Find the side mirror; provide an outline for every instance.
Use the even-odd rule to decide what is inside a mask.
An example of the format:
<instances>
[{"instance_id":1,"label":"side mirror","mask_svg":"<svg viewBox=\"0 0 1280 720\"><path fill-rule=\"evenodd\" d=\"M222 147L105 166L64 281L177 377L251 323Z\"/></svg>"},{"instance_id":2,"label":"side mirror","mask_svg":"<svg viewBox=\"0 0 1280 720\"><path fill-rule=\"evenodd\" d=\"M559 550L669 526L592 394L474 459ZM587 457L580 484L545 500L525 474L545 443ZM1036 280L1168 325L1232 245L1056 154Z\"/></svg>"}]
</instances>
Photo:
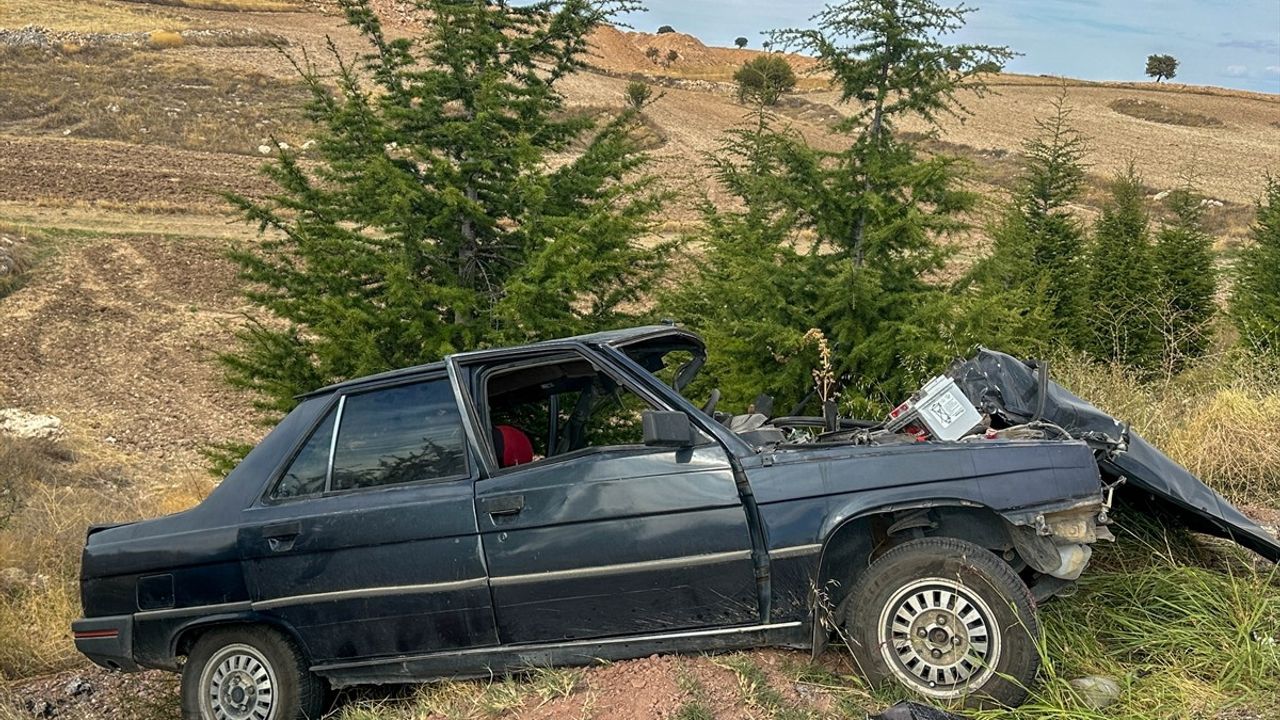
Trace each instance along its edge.
<instances>
[{"instance_id":1,"label":"side mirror","mask_svg":"<svg viewBox=\"0 0 1280 720\"><path fill-rule=\"evenodd\" d=\"M689 447L693 445L693 429L690 419L685 413L676 411L650 411L642 412L643 439L646 446L655 447L667 447L678 448Z\"/></svg>"}]
</instances>

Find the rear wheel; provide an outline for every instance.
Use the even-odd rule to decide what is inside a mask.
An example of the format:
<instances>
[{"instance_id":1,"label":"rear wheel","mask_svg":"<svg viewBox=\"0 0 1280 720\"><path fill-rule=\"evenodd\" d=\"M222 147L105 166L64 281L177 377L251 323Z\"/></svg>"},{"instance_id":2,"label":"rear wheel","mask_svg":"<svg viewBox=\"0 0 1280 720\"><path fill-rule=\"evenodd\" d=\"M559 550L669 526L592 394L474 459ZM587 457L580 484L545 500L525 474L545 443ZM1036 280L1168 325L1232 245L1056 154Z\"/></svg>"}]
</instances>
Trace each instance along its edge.
<instances>
[{"instance_id":1,"label":"rear wheel","mask_svg":"<svg viewBox=\"0 0 1280 720\"><path fill-rule=\"evenodd\" d=\"M320 718L324 711L325 691L323 682L309 671L304 657L295 645L276 631L260 626L245 626L209 631L198 640L188 656L182 675L182 707L184 720L314 720Z\"/></svg>"},{"instance_id":2,"label":"rear wheel","mask_svg":"<svg viewBox=\"0 0 1280 720\"><path fill-rule=\"evenodd\" d=\"M970 706L995 704L1013 706L1023 702L1040 666L1035 640L1039 634L1033 599L1027 587L1006 563L981 546L950 538L927 538L907 542L883 554L856 579L843 621L852 651L864 675L875 684L895 681L924 696L944 700L962 700Z\"/></svg>"}]
</instances>

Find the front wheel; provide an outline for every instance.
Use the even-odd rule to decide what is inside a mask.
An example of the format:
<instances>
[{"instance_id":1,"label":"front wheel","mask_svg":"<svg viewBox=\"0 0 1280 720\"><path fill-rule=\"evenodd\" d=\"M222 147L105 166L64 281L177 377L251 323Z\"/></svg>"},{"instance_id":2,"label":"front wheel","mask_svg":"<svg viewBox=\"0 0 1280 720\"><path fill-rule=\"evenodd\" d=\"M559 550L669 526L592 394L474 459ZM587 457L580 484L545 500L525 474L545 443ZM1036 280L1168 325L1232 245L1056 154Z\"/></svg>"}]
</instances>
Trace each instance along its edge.
<instances>
[{"instance_id":1,"label":"front wheel","mask_svg":"<svg viewBox=\"0 0 1280 720\"><path fill-rule=\"evenodd\" d=\"M318 720L324 712L325 690L323 682L309 671L304 657L295 645L276 631L259 625L213 630L202 636L191 650L182 673L182 708L184 720Z\"/></svg>"},{"instance_id":2,"label":"front wheel","mask_svg":"<svg viewBox=\"0 0 1280 720\"><path fill-rule=\"evenodd\" d=\"M982 547L953 538L926 538L906 542L886 552L855 579L844 621L847 639L863 674L875 685L893 680L924 696L946 701L962 701L969 706L998 705L1015 706L1023 702L1041 664L1035 642L1039 633L1032 594L1010 566Z\"/></svg>"}]
</instances>

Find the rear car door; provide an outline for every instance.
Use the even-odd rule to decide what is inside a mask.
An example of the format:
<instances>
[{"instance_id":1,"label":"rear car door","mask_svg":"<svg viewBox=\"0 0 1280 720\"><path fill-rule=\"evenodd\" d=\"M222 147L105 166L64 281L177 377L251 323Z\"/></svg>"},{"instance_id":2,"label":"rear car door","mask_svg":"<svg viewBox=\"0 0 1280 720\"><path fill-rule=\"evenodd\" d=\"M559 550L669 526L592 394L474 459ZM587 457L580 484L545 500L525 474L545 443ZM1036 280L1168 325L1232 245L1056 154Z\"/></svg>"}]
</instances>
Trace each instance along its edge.
<instances>
[{"instance_id":1,"label":"rear car door","mask_svg":"<svg viewBox=\"0 0 1280 720\"><path fill-rule=\"evenodd\" d=\"M477 518L488 568L500 639L505 645L671 632L688 629L754 624L759 619L758 596L746 517L725 450L709 438L681 450L644 446L639 412L666 407L585 352L571 351L469 364L465 369L477 407L478 435L491 441L487 459L491 472L476 483Z\"/></svg>"},{"instance_id":2,"label":"rear car door","mask_svg":"<svg viewBox=\"0 0 1280 720\"><path fill-rule=\"evenodd\" d=\"M277 618L295 629L316 663L493 645L497 640L473 503L473 467L456 398L449 380L442 374L335 395L330 409L278 475L265 498L245 512L239 539L255 611Z\"/></svg>"}]
</instances>

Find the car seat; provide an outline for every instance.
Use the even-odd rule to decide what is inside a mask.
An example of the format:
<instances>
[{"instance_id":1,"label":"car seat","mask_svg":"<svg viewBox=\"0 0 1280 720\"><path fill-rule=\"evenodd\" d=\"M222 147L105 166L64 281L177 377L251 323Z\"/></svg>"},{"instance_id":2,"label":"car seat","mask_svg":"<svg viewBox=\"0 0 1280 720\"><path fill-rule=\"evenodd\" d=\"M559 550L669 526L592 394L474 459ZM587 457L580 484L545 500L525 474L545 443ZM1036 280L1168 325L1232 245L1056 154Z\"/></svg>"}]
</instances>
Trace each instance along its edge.
<instances>
[{"instance_id":1,"label":"car seat","mask_svg":"<svg viewBox=\"0 0 1280 720\"><path fill-rule=\"evenodd\" d=\"M503 468L526 464L532 461L534 455L531 442L527 434L512 425L496 425L493 432L495 453L501 467Z\"/></svg>"}]
</instances>

